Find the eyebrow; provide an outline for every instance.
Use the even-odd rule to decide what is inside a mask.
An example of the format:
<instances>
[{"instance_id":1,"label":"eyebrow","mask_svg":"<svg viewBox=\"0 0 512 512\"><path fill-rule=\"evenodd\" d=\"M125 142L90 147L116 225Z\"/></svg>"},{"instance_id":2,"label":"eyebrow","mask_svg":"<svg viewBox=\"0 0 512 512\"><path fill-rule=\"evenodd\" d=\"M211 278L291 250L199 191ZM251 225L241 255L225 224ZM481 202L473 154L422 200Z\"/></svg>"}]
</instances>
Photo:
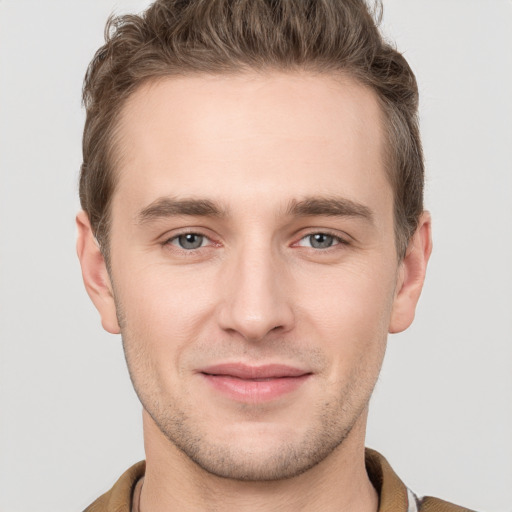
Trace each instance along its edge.
<instances>
[{"instance_id":1,"label":"eyebrow","mask_svg":"<svg viewBox=\"0 0 512 512\"><path fill-rule=\"evenodd\" d=\"M179 199L167 197L160 197L137 213L137 220L139 224L144 224L158 219L181 216L191 216L225 218L228 212L209 199ZM343 217L358 217L373 222L373 212L366 206L348 199L339 197L318 197L307 197L301 200L291 200L285 214L295 217L320 216Z\"/></svg>"},{"instance_id":2,"label":"eyebrow","mask_svg":"<svg viewBox=\"0 0 512 512\"><path fill-rule=\"evenodd\" d=\"M222 217L226 216L226 212L220 208L212 201L205 199L178 199L166 197L162 197L154 201L138 213L137 217L138 223L143 224L157 219L180 216L197 216Z\"/></svg>"},{"instance_id":3,"label":"eyebrow","mask_svg":"<svg viewBox=\"0 0 512 512\"><path fill-rule=\"evenodd\" d=\"M364 205L342 197L307 197L301 201L293 200L290 202L287 210L288 215L301 217L308 216L356 217L358 217L373 223L374 215L371 209Z\"/></svg>"}]
</instances>

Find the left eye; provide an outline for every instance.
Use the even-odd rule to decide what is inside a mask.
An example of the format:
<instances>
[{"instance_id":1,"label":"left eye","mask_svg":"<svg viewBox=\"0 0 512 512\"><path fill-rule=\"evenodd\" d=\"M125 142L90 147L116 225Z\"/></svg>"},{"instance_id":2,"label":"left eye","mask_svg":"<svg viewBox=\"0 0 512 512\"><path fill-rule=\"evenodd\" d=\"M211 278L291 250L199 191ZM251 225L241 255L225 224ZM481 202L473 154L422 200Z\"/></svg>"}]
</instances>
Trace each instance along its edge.
<instances>
[{"instance_id":1,"label":"left eye","mask_svg":"<svg viewBox=\"0 0 512 512\"><path fill-rule=\"evenodd\" d=\"M341 241L338 237L325 233L313 233L315 234L308 235L304 237L299 241L298 245L305 247L311 247L317 249L326 249L339 244Z\"/></svg>"},{"instance_id":2,"label":"left eye","mask_svg":"<svg viewBox=\"0 0 512 512\"><path fill-rule=\"evenodd\" d=\"M204 246L208 244L208 239L206 236L195 233L188 233L179 235L168 241L170 244L174 245L186 250L192 250L197 249Z\"/></svg>"}]
</instances>

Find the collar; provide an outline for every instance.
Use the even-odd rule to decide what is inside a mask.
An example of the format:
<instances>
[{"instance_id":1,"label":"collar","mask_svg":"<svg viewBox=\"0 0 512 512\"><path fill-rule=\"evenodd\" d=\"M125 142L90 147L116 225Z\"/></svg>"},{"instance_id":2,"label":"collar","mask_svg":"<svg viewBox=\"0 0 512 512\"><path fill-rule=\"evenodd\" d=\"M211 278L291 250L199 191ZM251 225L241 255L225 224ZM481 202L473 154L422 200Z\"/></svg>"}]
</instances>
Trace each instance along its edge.
<instances>
[{"instance_id":1,"label":"collar","mask_svg":"<svg viewBox=\"0 0 512 512\"><path fill-rule=\"evenodd\" d=\"M374 450L366 449L365 454L366 468L370 479L379 494L379 505L378 512L413 512L417 510L415 497L407 488L395 473L384 457ZM83 512L132 512L134 494L138 481L145 475L145 461L141 461L130 468L122 475L109 492L103 495Z\"/></svg>"}]
</instances>

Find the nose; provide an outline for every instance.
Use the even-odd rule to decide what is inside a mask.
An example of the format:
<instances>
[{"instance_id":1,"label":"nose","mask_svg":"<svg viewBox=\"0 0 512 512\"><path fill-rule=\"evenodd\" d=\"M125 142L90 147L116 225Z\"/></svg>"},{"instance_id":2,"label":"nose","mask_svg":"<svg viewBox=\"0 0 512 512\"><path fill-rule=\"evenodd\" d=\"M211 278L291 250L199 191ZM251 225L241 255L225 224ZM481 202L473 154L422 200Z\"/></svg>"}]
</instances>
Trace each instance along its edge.
<instances>
[{"instance_id":1,"label":"nose","mask_svg":"<svg viewBox=\"0 0 512 512\"><path fill-rule=\"evenodd\" d=\"M222 329L231 333L236 333L248 341L254 342L262 340L271 333L284 333L292 329L295 321L292 305L292 298L287 289L287 279L288 272L284 263L280 261L278 256L272 254L271 250L265 247L258 248L248 248L236 256L234 261L228 262L229 270L225 268L222 274L220 287L222 299L219 314L219 324Z\"/></svg>"}]
</instances>

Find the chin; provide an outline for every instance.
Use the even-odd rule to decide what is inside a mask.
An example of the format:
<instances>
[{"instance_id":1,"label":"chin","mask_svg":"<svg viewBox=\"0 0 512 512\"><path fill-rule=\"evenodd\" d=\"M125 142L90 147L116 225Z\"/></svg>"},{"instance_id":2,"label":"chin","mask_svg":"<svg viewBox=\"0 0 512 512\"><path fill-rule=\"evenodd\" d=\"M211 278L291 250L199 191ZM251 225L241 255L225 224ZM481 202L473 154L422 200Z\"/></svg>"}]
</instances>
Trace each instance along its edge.
<instances>
[{"instance_id":1,"label":"chin","mask_svg":"<svg viewBox=\"0 0 512 512\"><path fill-rule=\"evenodd\" d=\"M158 427L167 439L192 462L202 470L217 477L239 481L267 482L289 479L297 476L316 466L326 459L344 443L351 431L355 420L347 427L337 422L325 420L319 424L313 424L299 433L292 425L286 427L281 424L249 422L239 423L231 428L222 430L222 426L212 426L209 432L198 432L196 421L193 430L185 417L175 418L171 421L157 422Z\"/></svg>"},{"instance_id":2,"label":"chin","mask_svg":"<svg viewBox=\"0 0 512 512\"><path fill-rule=\"evenodd\" d=\"M271 453L267 450L257 452L230 446L211 446L206 450L186 453L190 459L203 470L217 477L240 481L264 482L289 479L297 476L309 470L324 460L335 449L327 446L323 453L306 449L302 446L296 446L289 444L282 444L279 448L273 449Z\"/></svg>"}]
</instances>

